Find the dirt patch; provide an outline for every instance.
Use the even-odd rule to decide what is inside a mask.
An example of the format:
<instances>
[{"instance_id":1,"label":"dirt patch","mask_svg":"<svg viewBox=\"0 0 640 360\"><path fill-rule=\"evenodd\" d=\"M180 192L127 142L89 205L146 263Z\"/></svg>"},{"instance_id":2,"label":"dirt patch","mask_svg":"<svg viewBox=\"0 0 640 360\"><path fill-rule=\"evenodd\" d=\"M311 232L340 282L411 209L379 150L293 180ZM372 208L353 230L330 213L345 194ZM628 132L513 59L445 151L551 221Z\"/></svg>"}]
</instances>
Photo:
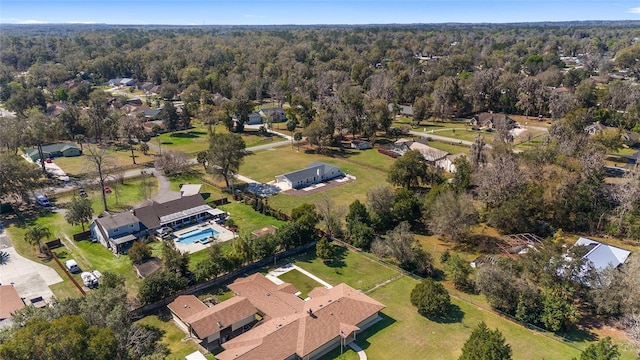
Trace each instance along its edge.
<instances>
[{"instance_id":1,"label":"dirt patch","mask_svg":"<svg viewBox=\"0 0 640 360\"><path fill-rule=\"evenodd\" d=\"M299 189L290 189L283 192L284 194L296 196L303 196L312 194L330 189L346 184L353 182L355 179L349 177L345 177L338 180L331 180L327 182L321 183L325 185L323 186L314 188L309 190Z\"/></svg>"}]
</instances>

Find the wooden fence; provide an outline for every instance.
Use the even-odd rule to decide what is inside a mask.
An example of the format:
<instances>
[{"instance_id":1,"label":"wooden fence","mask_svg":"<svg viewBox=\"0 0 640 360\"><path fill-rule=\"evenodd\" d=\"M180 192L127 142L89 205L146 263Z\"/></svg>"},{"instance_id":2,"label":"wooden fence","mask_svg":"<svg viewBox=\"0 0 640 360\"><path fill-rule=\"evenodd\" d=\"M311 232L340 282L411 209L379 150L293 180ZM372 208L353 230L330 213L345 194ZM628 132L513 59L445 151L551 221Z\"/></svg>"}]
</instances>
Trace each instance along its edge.
<instances>
[{"instance_id":1,"label":"wooden fence","mask_svg":"<svg viewBox=\"0 0 640 360\"><path fill-rule=\"evenodd\" d=\"M54 252L52 252L50 248L46 247L48 253L61 268L64 272L69 278L82 295L86 295L86 293L82 287L76 280L69 272L65 266L59 260Z\"/></svg>"},{"instance_id":2,"label":"wooden fence","mask_svg":"<svg viewBox=\"0 0 640 360\"><path fill-rule=\"evenodd\" d=\"M91 238L91 231L89 230L87 230L81 233L73 234L73 240L75 241L86 240Z\"/></svg>"}]
</instances>

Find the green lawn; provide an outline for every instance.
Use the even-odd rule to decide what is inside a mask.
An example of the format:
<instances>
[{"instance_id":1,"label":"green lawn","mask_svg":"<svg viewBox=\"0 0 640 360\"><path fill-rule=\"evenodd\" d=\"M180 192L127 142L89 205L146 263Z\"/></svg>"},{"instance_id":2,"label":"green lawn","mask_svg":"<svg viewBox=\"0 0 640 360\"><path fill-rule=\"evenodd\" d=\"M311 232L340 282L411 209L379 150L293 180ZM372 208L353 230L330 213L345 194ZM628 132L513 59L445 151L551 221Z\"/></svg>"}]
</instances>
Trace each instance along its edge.
<instances>
[{"instance_id":1,"label":"green lawn","mask_svg":"<svg viewBox=\"0 0 640 360\"><path fill-rule=\"evenodd\" d=\"M430 142L429 141L429 146L438 149L449 152L451 154L468 154L470 149L469 147L461 145L457 145L439 141L435 140L434 140Z\"/></svg>"},{"instance_id":2,"label":"green lawn","mask_svg":"<svg viewBox=\"0 0 640 360\"><path fill-rule=\"evenodd\" d=\"M170 351L170 355L165 359L172 360L183 360L185 356L195 351L199 350L197 344L191 340L187 341L182 341L187 335L171 320L160 319L158 316L152 315L153 316L148 316L138 321L139 324L153 326L162 330L163 334L161 341L167 345ZM210 355L206 355L207 359L214 360L214 356L209 354Z\"/></svg>"},{"instance_id":3,"label":"green lawn","mask_svg":"<svg viewBox=\"0 0 640 360\"><path fill-rule=\"evenodd\" d=\"M512 348L514 359L560 359L565 360L578 355L580 351L573 347L507 320L495 314L454 298L450 319L442 322L431 321L419 315L409 301L409 293L418 282L405 276L367 294L386 305L382 321L358 335L356 342L364 349L371 359L380 359L392 357L400 359L424 358L425 354L429 354L428 359L455 359L459 357L462 346L478 322L485 321L490 328L499 328Z\"/></svg>"},{"instance_id":4,"label":"green lawn","mask_svg":"<svg viewBox=\"0 0 640 360\"><path fill-rule=\"evenodd\" d=\"M493 138L493 133L489 133L482 131L475 131L468 129L448 129L444 130L436 131L432 135L442 136L454 139L461 140L470 141L474 141L477 135L484 135L486 142L491 142ZM429 132L427 132L428 137Z\"/></svg>"},{"instance_id":5,"label":"green lawn","mask_svg":"<svg viewBox=\"0 0 640 360\"><path fill-rule=\"evenodd\" d=\"M400 275L398 271L389 267L384 266L364 255L335 246L336 256L335 260L324 264L321 259L317 258L314 249L295 258L295 264L333 285L341 283L345 283L356 289L365 291L372 288L377 285L394 278Z\"/></svg>"},{"instance_id":6,"label":"green lawn","mask_svg":"<svg viewBox=\"0 0 640 360\"><path fill-rule=\"evenodd\" d=\"M160 143L161 148L165 150L179 151L191 154L208 149L208 134L209 130L207 125L201 125L197 121L191 129L161 134L157 137L151 140L151 143L156 144ZM239 133L245 141L246 147L251 147L277 141L284 140L277 136L264 136L259 133L258 130L246 128L242 133ZM212 127L212 131L216 133L228 133L228 131L221 123Z\"/></svg>"},{"instance_id":7,"label":"green lawn","mask_svg":"<svg viewBox=\"0 0 640 360\"><path fill-rule=\"evenodd\" d=\"M293 284L300 293L299 297L304 299L308 296L309 292L315 288L322 286L323 285L299 271L295 269L293 269L279 276L278 278L283 281Z\"/></svg>"},{"instance_id":8,"label":"green lawn","mask_svg":"<svg viewBox=\"0 0 640 360\"><path fill-rule=\"evenodd\" d=\"M355 176L357 180L349 183L340 185L330 189L302 196L295 196L283 194L279 194L269 198L269 204L273 207L288 213L294 208L305 202L310 203L318 202L322 197L329 197L334 200L337 206L346 207L352 202L357 199L364 202L368 189L386 183L387 172L370 168L344 159L334 158L316 154L307 154L303 151L299 152L289 147L281 147L276 149L257 152L246 157L240 168L240 173L260 182L268 182L274 180L275 176L307 167L314 161L319 161L328 163L338 167L345 173ZM394 160L386 159L383 154L369 153L376 150L367 150L361 155L354 155L353 159L363 163L370 162L381 168L387 166Z\"/></svg>"},{"instance_id":9,"label":"green lawn","mask_svg":"<svg viewBox=\"0 0 640 360\"><path fill-rule=\"evenodd\" d=\"M219 208L230 213L232 218L238 227L238 232L241 234L248 234L255 230L260 229L269 225L273 225L279 228L280 227L285 224L285 222L259 213L253 210L251 206L244 204L235 202L221 206Z\"/></svg>"},{"instance_id":10,"label":"green lawn","mask_svg":"<svg viewBox=\"0 0 640 360\"><path fill-rule=\"evenodd\" d=\"M59 157L54 159L54 163L56 164L70 176L81 177L85 177L89 176L88 173L93 172L93 170L87 157L83 155L82 156L72 157ZM131 157L131 151L117 146L112 146L107 152L110 165L115 167L130 166L134 166ZM149 155L145 155L138 151L134 150L136 161L138 164L155 160L154 159L152 150L149 151ZM87 149L96 145L87 144L83 144L83 151L85 154L89 153Z\"/></svg>"},{"instance_id":11,"label":"green lawn","mask_svg":"<svg viewBox=\"0 0 640 360\"><path fill-rule=\"evenodd\" d=\"M202 194L206 201L215 200L219 199L223 197L230 197L230 194L224 194L219 190L215 187L203 182L200 178L205 175L201 166L199 166L194 168L194 173L190 174L186 174L176 177L171 177L170 182L171 190L176 191L180 191L180 184L201 184L202 186L200 192Z\"/></svg>"}]
</instances>

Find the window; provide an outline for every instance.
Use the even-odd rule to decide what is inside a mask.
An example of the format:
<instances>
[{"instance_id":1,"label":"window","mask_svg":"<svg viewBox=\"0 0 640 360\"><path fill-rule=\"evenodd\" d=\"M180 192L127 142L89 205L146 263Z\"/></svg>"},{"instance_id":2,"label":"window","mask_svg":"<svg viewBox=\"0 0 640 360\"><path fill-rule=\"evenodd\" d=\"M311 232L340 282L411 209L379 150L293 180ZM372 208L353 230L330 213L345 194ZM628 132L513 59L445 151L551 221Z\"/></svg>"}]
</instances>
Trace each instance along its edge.
<instances>
[{"instance_id":1,"label":"window","mask_svg":"<svg viewBox=\"0 0 640 360\"><path fill-rule=\"evenodd\" d=\"M115 233L119 232L119 228L117 228L112 231Z\"/></svg>"}]
</instances>

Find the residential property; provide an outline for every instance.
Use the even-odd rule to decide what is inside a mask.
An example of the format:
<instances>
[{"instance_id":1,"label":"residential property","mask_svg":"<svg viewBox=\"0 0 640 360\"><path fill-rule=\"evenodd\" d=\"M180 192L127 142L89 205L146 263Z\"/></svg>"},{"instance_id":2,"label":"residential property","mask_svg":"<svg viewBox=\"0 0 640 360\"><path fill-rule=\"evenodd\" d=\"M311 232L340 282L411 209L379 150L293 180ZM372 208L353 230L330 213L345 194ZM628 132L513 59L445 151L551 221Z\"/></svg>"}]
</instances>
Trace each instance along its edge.
<instances>
[{"instance_id":1,"label":"residential property","mask_svg":"<svg viewBox=\"0 0 640 360\"><path fill-rule=\"evenodd\" d=\"M266 118L269 117L271 118L272 122L276 123L277 122L282 122L287 120L286 117L285 110L280 107L275 107L271 108L264 108L259 110L258 113L261 116L262 120L266 122Z\"/></svg>"},{"instance_id":2,"label":"residential property","mask_svg":"<svg viewBox=\"0 0 640 360\"><path fill-rule=\"evenodd\" d=\"M469 121L471 126L484 128L487 129L495 129L497 125L501 124L505 124L508 130L510 130L517 127L517 122L505 114L501 113L484 112L473 116Z\"/></svg>"},{"instance_id":3,"label":"residential property","mask_svg":"<svg viewBox=\"0 0 640 360\"><path fill-rule=\"evenodd\" d=\"M0 285L0 325L4 321L11 318L12 314L17 311L23 308L25 304L13 285Z\"/></svg>"},{"instance_id":4,"label":"residential property","mask_svg":"<svg viewBox=\"0 0 640 360\"><path fill-rule=\"evenodd\" d=\"M109 215L96 219L90 227L92 237L111 250L116 254L123 254L127 252L135 240L146 236L156 229L167 226L172 228L197 222L213 217L218 217L225 212L207 205L200 194L184 196L174 200L162 203L150 201L142 206L129 211Z\"/></svg>"},{"instance_id":5,"label":"residential property","mask_svg":"<svg viewBox=\"0 0 640 360\"><path fill-rule=\"evenodd\" d=\"M74 143L68 142L70 143L58 143L54 144L44 145L42 147L43 158L68 157L80 156L82 152L78 146ZM37 148L28 148L23 150L24 154L32 161L36 161L40 158L40 154Z\"/></svg>"},{"instance_id":6,"label":"residential property","mask_svg":"<svg viewBox=\"0 0 640 360\"><path fill-rule=\"evenodd\" d=\"M598 121L584 128L588 135L593 136L599 133L611 131L620 131L620 135L622 140L624 144L630 147L636 147L640 141L640 134L630 131L604 125Z\"/></svg>"},{"instance_id":7,"label":"residential property","mask_svg":"<svg viewBox=\"0 0 640 360\"><path fill-rule=\"evenodd\" d=\"M200 344L206 349L214 349L233 337L238 335L251 328L256 322L256 309L247 298L239 296L234 297L228 300L210 307L206 305L193 295L180 295L168 306L173 318L180 328L190 336L200 339Z\"/></svg>"},{"instance_id":8,"label":"residential property","mask_svg":"<svg viewBox=\"0 0 640 360\"><path fill-rule=\"evenodd\" d=\"M428 141L424 138L408 140L403 138L396 141L393 145L392 151L396 152L397 154L402 155L406 152L412 150L420 152L423 156L426 162L430 165L451 173L455 173L456 170L453 162L456 158L461 156L463 154L452 155L445 151L434 148L428 145Z\"/></svg>"},{"instance_id":9,"label":"residential property","mask_svg":"<svg viewBox=\"0 0 640 360\"><path fill-rule=\"evenodd\" d=\"M361 150L370 149L372 148L371 143L367 142L369 141L359 140L353 140L350 145L352 147L350 148Z\"/></svg>"},{"instance_id":10,"label":"residential property","mask_svg":"<svg viewBox=\"0 0 640 360\"><path fill-rule=\"evenodd\" d=\"M224 351L216 355L218 360L277 359L317 359L341 344L345 345L354 340L357 332L362 331L376 322L379 318L379 312L386 306L345 284L341 284L331 288L319 287L311 291L306 301L296 296L297 289L290 283L275 284L259 272L248 277L238 279L228 286L236 294L233 298L212 306L207 306L192 295L183 295L178 297L168 306L176 323L190 336L199 339L202 346L210 350L222 345Z\"/></svg>"},{"instance_id":11,"label":"residential property","mask_svg":"<svg viewBox=\"0 0 640 360\"><path fill-rule=\"evenodd\" d=\"M276 176L276 183L280 186L295 189L300 189L315 184L327 181L345 174L338 168L322 162L314 162L307 167L308 168Z\"/></svg>"},{"instance_id":12,"label":"residential property","mask_svg":"<svg viewBox=\"0 0 640 360\"><path fill-rule=\"evenodd\" d=\"M399 115L410 117L413 117L413 107L410 105L402 105L391 103L388 104L388 110L393 114L397 114L396 110L400 109L399 110Z\"/></svg>"},{"instance_id":13,"label":"residential property","mask_svg":"<svg viewBox=\"0 0 640 360\"><path fill-rule=\"evenodd\" d=\"M256 230L251 233L251 235L257 238L259 238L268 235L275 235L278 231L277 227L276 227L272 225L268 225L268 226Z\"/></svg>"},{"instance_id":14,"label":"residential property","mask_svg":"<svg viewBox=\"0 0 640 360\"><path fill-rule=\"evenodd\" d=\"M249 125L254 125L261 124L262 122L262 117L259 113L255 112L252 113L248 115L248 121L244 124ZM239 119L235 114L231 116L234 123L235 125L239 120Z\"/></svg>"},{"instance_id":15,"label":"residential property","mask_svg":"<svg viewBox=\"0 0 640 360\"><path fill-rule=\"evenodd\" d=\"M586 238L581 237L576 241L575 246L586 246L588 252L582 257L598 271L611 267L616 268L623 264L629 256L631 252L623 249Z\"/></svg>"},{"instance_id":16,"label":"residential property","mask_svg":"<svg viewBox=\"0 0 640 360\"><path fill-rule=\"evenodd\" d=\"M188 196L192 196L198 194L200 194L200 189L201 191L202 184L182 184L180 187L180 192L182 197Z\"/></svg>"},{"instance_id":17,"label":"residential property","mask_svg":"<svg viewBox=\"0 0 640 360\"><path fill-rule=\"evenodd\" d=\"M107 84L113 86L133 86L135 83L133 79L131 78L113 78L108 81Z\"/></svg>"}]
</instances>

